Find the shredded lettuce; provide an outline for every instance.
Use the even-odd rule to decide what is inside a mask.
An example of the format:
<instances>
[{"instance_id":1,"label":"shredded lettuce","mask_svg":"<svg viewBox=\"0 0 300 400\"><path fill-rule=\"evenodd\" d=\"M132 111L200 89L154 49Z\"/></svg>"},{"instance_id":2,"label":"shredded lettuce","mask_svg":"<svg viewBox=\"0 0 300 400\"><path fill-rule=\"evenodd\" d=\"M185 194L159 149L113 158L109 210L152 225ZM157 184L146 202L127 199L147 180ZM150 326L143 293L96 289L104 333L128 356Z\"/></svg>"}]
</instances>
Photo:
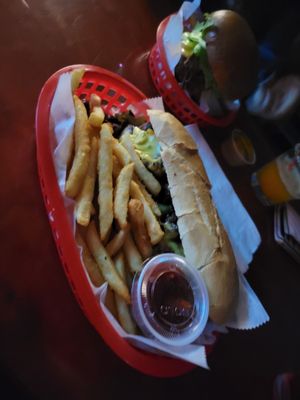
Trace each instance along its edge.
<instances>
[{"instance_id":1,"label":"shredded lettuce","mask_svg":"<svg viewBox=\"0 0 300 400\"><path fill-rule=\"evenodd\" d=\"M182 50L185 57L189 57L193 54L198 56L204 51L206 51L206 47L205 36L209 30L210 30L214 27L213 21L209 14L204 14L204 21L195 23L196 24L191 32L184 32L182 36Z\"/></svg>"},{"instance_id":2,"label":"shredded lettuce","mask_svg":"<svg viewBox=\"0 0 300 400\"><path fill-rule=\"evenodd\" d=\"M201 67L204 77L205 84L204 87L206 89L212 89L217 93L217 86L214 79L208 60L206 48L206 44L205 37L208 32L212 29L214 25L212 19L209 14L205 14L204 16L205 20L201 22L197 22L195 26L191 32L184 32L182 36L182 53L184 57L189 58L193 56L196 56Z\"/></svg>"}]
</instances>

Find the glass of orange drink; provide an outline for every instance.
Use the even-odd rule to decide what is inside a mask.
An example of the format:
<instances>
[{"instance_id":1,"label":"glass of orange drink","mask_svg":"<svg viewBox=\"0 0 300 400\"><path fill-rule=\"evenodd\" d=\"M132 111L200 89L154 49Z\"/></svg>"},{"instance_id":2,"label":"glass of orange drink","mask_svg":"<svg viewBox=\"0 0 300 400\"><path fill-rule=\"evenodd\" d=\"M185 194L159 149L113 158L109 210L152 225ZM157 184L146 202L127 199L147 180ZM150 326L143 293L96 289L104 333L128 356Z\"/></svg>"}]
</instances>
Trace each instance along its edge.
<instances>
[{"instance_id":1,"label":"glass of orange drink","mask_svg":"<svg viewBox=\"0 0 300 400\"><path fill-rule=\"evenodd\" d=\"M258 197L264 205L273 205L287 202L294 199L300 199L300 142L292 148L264 166L252 175L251 179L251 183Z\"/></svg>"}]
</instances>

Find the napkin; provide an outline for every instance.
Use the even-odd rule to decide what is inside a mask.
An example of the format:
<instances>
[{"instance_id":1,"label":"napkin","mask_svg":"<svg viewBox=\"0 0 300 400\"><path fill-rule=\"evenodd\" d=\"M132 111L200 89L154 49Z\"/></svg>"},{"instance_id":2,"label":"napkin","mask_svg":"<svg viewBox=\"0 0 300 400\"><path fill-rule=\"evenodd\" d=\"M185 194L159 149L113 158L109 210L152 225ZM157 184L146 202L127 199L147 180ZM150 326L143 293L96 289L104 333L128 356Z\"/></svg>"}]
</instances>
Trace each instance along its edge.
<instances>
[{"instance_id":1,"label":"napkin","mask_svg":"<svg viewBox=\"0 0 300 400\"><path fill-rule=\"evenodd\" d=\"M66 166L70 156L72 135L75 119L75 112L73 102L71 87L71 75L68 73L63 73L60 77L50 110L50 128L54 133L55 137L54 146L54 163L58 180L58 183L61 191L63 194L66 178Z\"/></svg>"},{"instance_id":2,"label":"napkin","mask_svg":"<svg viewBox=\"0 0 300 400\"><path fill-rule=\"evenodd\" d=\"M183 32L183 21L188 19L200 6L202 0L194 0L193 2L189 2L185 1L182 5L177 14L171 16L165 30L163 37L163 41L166 53L166 57L170 68L173 73L175 68L178 63L181 56L181 39Z\"/></svg>"}]
</instances>

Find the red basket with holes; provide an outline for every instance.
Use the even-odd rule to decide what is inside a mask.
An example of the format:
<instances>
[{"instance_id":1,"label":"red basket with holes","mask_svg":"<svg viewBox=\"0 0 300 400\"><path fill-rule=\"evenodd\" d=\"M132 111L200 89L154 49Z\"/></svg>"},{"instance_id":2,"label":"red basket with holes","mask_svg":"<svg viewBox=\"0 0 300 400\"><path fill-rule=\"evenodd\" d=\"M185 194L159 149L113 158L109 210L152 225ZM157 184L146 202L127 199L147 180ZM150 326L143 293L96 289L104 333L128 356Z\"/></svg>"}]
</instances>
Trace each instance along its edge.
<instances>
[{"instance_id":1,"label":"red basket with holes","mask_svg":"<svg viewBox=\"0 0 300 400\"><path fill-rule=\"evenodd\" d=\"M196 367L192 364L172 358L156 355L142 351L132 346L117 333L99 306L97 298L93 292L84 270L65 208L63 199L57 181L54 165L50 137L49 124L50 108L59 77L62 73L71 71L76 68L84 68L85 72L78 90L77 95L88 100L91 93L98 93L101 97L103 107L106 113L111 114L118 110L123 111L134 108L142 111L144 107L138 108L136 103L145 99L145 95L127 81L119 76L101 68L87 65L73 65L60 70L50 77L43 87L39 97L36 112L36 134L38 171L45 204L57 249L65 272L75 296L86 316L101 336L107 345L124 361L132 367L146 374L159 377L173 377L185 374ZM208 353L211 348L207 347Z\"/></svg>"},{"instance_id":2,"label":"red basket with holes","mask_svg":"<svg viewBox=\"0 0 300 400\"><path fill-rule=\"evenodd\" d=\"M170 17L166 17L160 24L157 31L156 43L152 49L149 56L149 67L153 82L164 101L173 114L185 124L197 123L201 127L213 126L218 127L225 127L231 124L234 120L236 116L236 111L232 111L222 118L215 118L203 112L198 106L179 85L174 75L170 69L167 60L163 42L163 35Z\"/></svg>"},{"instance_id":3,"label":"red basket with holes","mask_svg":"<svg viewBox=\"0 0 300 400\"><path fill-rule=\"evenodd\" d=\"M36 112L36 131L38 171L44 200L53 234L62 264L73 291L84 313L109 347L124 361L134 368L145 374L160 377L175 377L191 371L195 366L189 363L171 358L156 355L142 351L132 346L117 333L99 306L97 298L93 292L84 270L75 241L69 220L65 209L62 195L58 186L53 160L51 141L51 134L49 127L50 108L59 77L62 73L71 71L76 68L84 68L85 72L77 93L82 98L88 98L92 92L101 95L103 107L108 114L113 113L117 110L124 111L133 108L137 109L136 103L145 99L145 95L127 81L117 75L98 67L82 65L74 65L59 70L46 82L39 96Z\"/></svg>"}]
</instances>

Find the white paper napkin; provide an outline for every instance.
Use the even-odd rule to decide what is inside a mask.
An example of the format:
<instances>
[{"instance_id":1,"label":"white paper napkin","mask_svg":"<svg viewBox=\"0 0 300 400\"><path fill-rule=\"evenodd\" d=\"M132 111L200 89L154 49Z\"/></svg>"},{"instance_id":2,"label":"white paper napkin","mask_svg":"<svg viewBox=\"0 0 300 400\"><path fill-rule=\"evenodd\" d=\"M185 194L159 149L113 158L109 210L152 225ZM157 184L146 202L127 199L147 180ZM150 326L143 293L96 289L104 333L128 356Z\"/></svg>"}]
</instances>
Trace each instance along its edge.
<instances>
[{"instance_id":1,"label":"white paper napkin","mask_svg":"<svg viewBox=\"0 0 300 400\"><path fill-rule=\"evenodd\" d=\"M189 2L185 1L182 5L180 9L177 14L171 16L165 30L163 37L163 41L166 53L166 57L170 68L173 73L175 68L178 63L181 56L181 39L183 32L183 21L189 18L200 6L202 0L194 0L193 2Z\"/></svg>"},{"instance_id":2,"label":"white paper napkin","mask_svg":"<svg viewBox=\"0 0 300 400\"><path fill-rule=\"evenodd\" d=\"M54 151L54 162L59 185L61 192L64 192L64 188L66 179L66 166L70 155L72 135L75 119L75 113L72 96L71 85L71 76L69 73L65 73L60 76L56 91L51 105L50 114L50 125L55 134L56 144Z\"/></svg>"}]
</instances>

